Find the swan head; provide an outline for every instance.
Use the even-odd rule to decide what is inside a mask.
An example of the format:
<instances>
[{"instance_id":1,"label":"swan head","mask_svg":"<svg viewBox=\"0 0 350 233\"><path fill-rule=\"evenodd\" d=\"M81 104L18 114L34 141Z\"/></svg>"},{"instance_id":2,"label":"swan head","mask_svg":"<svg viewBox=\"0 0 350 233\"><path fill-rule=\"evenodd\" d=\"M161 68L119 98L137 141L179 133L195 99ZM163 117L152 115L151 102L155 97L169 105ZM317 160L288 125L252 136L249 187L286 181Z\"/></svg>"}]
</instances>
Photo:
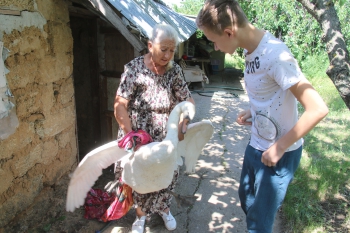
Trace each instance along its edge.
<instances>
[{"instance_id":1,"label":"swan head","mask_svg":"<svg viewBox=\"0 0 350 233\"><path fill-rule=\"evenodd\" d=\"M188 126L191 120L193 120L195 113L195 106L191 102L185 101L183 102L182 102L180 107L183 115L182 129L181 130L183 134L185 134L187 130L187 126Z\"/></svg>"},{"instance_id":2,"label":"swan head","mask_svg":"<svg viewBox=\"0 0 350 233\"><path fill-rule=\"evenodd\" d=\"M195 113L195 105L188 101L185 101L181 103L181 111L183 115L183 118L186 119L191 120L189 121L193 120Z\"/></svg>"}]
</instances>

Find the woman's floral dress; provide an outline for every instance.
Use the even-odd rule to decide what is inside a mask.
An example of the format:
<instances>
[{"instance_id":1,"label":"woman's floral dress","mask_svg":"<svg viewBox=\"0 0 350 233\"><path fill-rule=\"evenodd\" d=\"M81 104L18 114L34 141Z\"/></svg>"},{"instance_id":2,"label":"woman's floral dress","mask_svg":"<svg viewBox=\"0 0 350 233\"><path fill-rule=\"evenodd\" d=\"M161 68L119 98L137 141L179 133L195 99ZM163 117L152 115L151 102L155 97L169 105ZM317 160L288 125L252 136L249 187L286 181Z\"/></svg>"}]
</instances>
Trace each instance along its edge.
<instances>
[{"instance_id":1,"label":"woman's floral dress","mask_svg":"<svg viewBox=\"0 0 350 233\"><path fill-rule=\"evenodd\" d=\"M124 72L121 77L121 81L118 89L116 95L129 100L128 111L133 130L142 129L150 134L154 141L162 141L165 137L167 132L166 127L169 115L172 109L180 102L184 101L191 96L190 92L184 79L180 66L175 63L172 68L162 75L157 75L147 68L144 62L144 56L140 56L124 66ZM142 211L148 214L163 211L170 206L171 195L164 190L146 194L140 194L133 191L134 202L137 207L141 207ZM175 171L172 182L168 188L174 190L178 175L178 171ZM122 169L118 164L115 171L117 180L120 177ZM118 135L118 139L124 136L123 130L119 128Z\"/></svg>"}]
</instances>

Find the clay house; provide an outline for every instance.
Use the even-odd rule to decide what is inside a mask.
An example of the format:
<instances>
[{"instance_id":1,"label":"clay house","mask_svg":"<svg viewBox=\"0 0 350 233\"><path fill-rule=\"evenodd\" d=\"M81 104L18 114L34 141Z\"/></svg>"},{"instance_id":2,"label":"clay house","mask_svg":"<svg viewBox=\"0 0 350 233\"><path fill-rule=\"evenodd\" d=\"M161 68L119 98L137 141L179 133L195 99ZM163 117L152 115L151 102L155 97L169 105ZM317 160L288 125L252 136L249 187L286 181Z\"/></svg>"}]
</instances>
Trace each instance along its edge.
<instances>
[{"instance_id":1,"label":"clay house","mask_svg":"<svg viewBox=\"0 0 350 233\"><path fill-rule=\"evenodd\" d=\"M196 30L195 22L174 12L159 1L144 0L0 0L0 173L0 232L26 232L33 227L34 221L44 215L55 200L55 193L60 192L60 180L70 174L84 155L91 150L116 138L115 132L118 126L113 116L113 100L124 64L147 51L146 41L153 25L157 23L167 23L174 26L179 33L181 42L185 42ZM177 57L181 57L184 48L183 44L179 47Z\"/></svg>"}]
</instances>

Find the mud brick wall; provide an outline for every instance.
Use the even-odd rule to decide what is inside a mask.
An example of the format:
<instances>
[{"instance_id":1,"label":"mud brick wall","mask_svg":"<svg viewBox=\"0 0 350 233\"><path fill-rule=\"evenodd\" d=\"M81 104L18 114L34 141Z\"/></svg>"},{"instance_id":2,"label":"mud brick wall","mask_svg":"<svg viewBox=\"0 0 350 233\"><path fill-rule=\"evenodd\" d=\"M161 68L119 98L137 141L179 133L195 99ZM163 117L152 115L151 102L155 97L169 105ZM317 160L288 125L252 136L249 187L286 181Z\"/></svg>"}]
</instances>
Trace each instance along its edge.
<instances>
[{"instance_id":1,"label":"mud brick wall","mask_svg":"<svg viewBox=\"0 0 350 233\"><path fill-rule=\"evenodd\" d=\"M39 218L44 215L52 200L56 184L60 178L76 166L77 156L76 121L73 79L73 43L71 30L69 24L69 14L66 0L0 0L0 7L21 11L21 16L0 15L0 40L4 42L4 46L11 51L4 65L11 71L6 76L10 89L15 98L11 100L16 105L15 109L19 122L16 132L0 142L0 232L10 229L12 225L17 227L18 232L27 232L25 218L32 216Z\"/></svg>"}]
</instances>

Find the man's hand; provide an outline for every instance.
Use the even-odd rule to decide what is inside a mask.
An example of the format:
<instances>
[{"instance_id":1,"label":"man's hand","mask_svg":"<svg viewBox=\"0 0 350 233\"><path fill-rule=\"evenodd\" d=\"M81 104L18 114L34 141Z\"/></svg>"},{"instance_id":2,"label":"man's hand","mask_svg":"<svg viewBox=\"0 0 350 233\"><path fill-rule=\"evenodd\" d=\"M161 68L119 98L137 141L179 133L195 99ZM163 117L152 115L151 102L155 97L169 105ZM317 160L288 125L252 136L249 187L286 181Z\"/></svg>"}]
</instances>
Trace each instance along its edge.
<instances>
[{"instance_id":1,"label":"man's hand","mask_svg":"<svg viewBox=\"0 0 350 233\"><path fill-rule=\"evenodd\" d=\"M238 114L236 121L239 125L252 125L251 118L252 117L250 109L243 111Z\"/></svg>"},{"instance_id":2,"label":"man's hand","mask_svg":"<svg viewBox=\"0 0 350 233\"><path fill-rule=\"evenodd\" d=\"M277 163L282 157L285 152L285 151L277 147L276 143L273 145L262 154L261 162L265 165L269 167L274 166L277 164Z\"/></svg>"}]
</instances>

